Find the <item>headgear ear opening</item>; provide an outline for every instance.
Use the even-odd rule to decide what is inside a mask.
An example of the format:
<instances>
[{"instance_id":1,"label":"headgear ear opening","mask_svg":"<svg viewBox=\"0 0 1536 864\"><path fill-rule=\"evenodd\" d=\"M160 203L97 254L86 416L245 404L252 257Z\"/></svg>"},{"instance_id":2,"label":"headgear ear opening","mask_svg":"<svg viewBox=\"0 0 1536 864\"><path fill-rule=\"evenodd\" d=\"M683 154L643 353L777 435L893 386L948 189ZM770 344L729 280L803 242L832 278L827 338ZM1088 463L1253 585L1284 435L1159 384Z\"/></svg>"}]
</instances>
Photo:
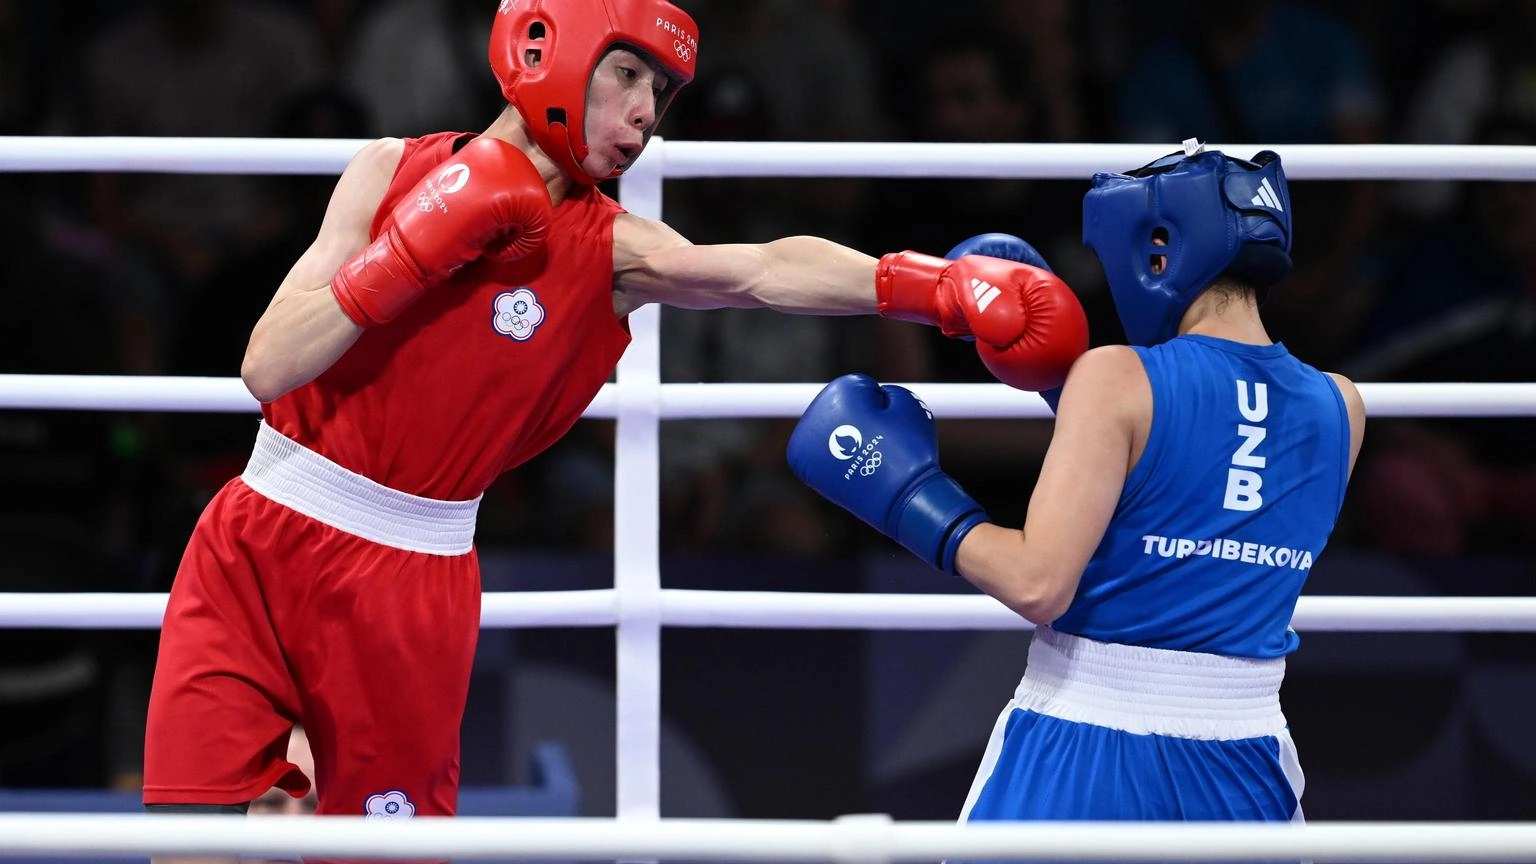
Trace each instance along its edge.
<instances>
[{"instance_id":1,"label":"headgear ear opening","mask_svg":"<svg viewBox=\"0 0 1536 864\"><path fill-rule=\"evenodd\" d=\"M1290 271L1291 217L1288 189L1279 155L1264 150L1251 160L1236 159L1187 141L1185 153L1170 154L1127 174L1099 173L1084 200L1084 241L1099 257L1129 343L1155 345L1176 335L1179 320L1194 298L1217 278L1228 273L1264 291ZM1155 266L1160 256L1165 266Z\"/></svg>"}]
</instances>

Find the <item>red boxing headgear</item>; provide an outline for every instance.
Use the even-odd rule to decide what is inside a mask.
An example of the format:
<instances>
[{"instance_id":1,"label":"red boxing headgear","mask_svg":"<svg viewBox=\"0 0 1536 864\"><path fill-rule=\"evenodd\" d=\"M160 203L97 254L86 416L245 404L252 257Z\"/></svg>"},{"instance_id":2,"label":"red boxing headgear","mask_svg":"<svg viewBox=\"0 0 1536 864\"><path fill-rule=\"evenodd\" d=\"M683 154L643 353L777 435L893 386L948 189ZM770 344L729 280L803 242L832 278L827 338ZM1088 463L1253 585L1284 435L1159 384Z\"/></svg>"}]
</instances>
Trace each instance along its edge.
<instances>
[{"instance_id":1,"label":"red boxing headgear","mask_svg":"<svg viewBox=\"0 0 1536 864\"><path fill-rule=\"evenodd\" d=\"M689 15L665 0L501 0L490 38L489 62L506 98L521 114L536 145L577 180L594 184L610 177L592 177L580 165L589 153L584 126L587 89L594 69L607 51L617 45L642 52L665 69L672 83L658 98L655 123L644 133L649 137L675 93L695 75L698 27ZM616 176L629 166L628 162L609 175Z\"/></svg>"}]
</instances>

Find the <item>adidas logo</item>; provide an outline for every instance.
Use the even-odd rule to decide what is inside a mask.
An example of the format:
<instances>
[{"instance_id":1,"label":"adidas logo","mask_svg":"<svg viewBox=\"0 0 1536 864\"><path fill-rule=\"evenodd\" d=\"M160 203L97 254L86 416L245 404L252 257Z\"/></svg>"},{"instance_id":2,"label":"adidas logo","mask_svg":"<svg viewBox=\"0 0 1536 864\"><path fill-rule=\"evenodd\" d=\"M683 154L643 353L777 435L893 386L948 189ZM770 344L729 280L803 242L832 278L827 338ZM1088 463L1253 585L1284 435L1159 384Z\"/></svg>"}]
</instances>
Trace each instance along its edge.
<instances>
[{"instance_id":1,"label":"adidas logo","mask_svg":"<svg viewBox=\"0 0 1536 864\"><path fill-rule=\"evenodd\" d=\"M1267 178L1262 178L1257 194L1250 200L1252 204L1284 212L1284 209Z\"/></svg>"},{"instance_id":2,"label":"adidas logo","mask_svg":"<svg viewBox=\"0 0 1536 864\"><path fill-rule=\"evenodd\" d=\"M970 283L976 300L979 312L985 312L987 308L1001 293L1000 289L984 280L973 278Z\"/></svg>"}]
</instances>

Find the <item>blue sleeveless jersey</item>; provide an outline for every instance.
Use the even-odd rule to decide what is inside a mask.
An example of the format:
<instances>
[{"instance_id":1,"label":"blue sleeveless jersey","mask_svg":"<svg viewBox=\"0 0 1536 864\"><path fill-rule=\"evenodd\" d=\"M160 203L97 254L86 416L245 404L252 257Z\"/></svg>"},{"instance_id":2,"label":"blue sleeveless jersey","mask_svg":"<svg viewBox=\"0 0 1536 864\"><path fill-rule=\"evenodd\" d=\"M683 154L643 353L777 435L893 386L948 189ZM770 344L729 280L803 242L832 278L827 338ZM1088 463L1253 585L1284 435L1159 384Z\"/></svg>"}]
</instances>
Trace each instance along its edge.
<instances>
[{"instance_id":1,"label":"blue sleeveless jersey","mask_svg":"<svg viewBox=\"0 0 1536 864\"><path fill-rule=\"evenodd\" d=\"M1087 567L1071 607L1052 625L1053 629L1105 642L1251 658L1274 658L1295 650L1300 639L1288 626L1307 574L1333 529L1347 484L1350 437L1346 404L1331 378L1290 355L1282 344L1259 346L1188 334L1150 348L1136 347L1150 380L1154 409L1146 450L1129 474L1109 528Z\"/></svg>"}]
</instances>

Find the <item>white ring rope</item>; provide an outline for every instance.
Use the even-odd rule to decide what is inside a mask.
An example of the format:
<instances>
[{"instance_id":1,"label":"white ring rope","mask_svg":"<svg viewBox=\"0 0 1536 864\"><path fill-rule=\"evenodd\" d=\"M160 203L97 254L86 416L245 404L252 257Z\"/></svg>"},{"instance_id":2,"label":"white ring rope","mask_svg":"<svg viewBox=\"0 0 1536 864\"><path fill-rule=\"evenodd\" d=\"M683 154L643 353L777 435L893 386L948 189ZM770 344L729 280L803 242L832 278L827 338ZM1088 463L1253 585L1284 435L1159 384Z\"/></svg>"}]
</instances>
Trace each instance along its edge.
<instances>
[{"instance_id":1,"label":"white ring rope","mask_svg":"<svg viewBox=\"0 0 1536 864\"><path fill-rule=\"evenodd\" d=\"M1032 625L989 597L970 594L868 594L678 589L659 589L655 624L676 627L764 629L972 630L1031 629ZM1536 632L1536 596L1439 597L1318 595L1301 597L1292 624L1300 632ZM167 600L165 593L0 593L0 628L113 629L154 629L160 626ZM485 628L608 627L623 624L633 612L621 610L619 593L611 588L578 590L485 592L480 625Z\"/></svg>"},{"instance_id":2,"label":"white ring rope","mask_svg":"<svg viewBox=\"0 0 1536 864\"><path fill-rule=\"evenodd\" d=\"M1536 823L1305 824L1005 824L895 823L884 817L849 817L831 822L659 820L659 639L662 626L901 629L1012 629L1030 626L989 598L973 595L834 594L662 589L654 503L659 494L658 432L661 419L798 416L821 384L716 385L659 382L659 316L652 306L630 316L634 345L584 416L618 419L614 588L588 591L497 592L484 595L483 627L616 627L618 638L617 820L474 819L368 822L353 817L284 821L204 817L0 815L0 855L251 854L389 858L526 859L812 860L873 863L945 859L1172 860L1536 861ZM1085 180L1097 170L1121 170L1169 153L1171 145L688 142L656 139L620 182L621 202L639 216L660 218L663 179L699 177L867 177L1034 178ZM110 171L218 174L339 174L363 140L0 136L0 172ZM1287 173L1294 180L1536 180L1536 147L1384 145L1286 145ZM0 409L254 412L258 406L236 378L0 375ZM1301 631L1536 631L1536 597L1302 597L1293 624ZM1536 384L1366 384L1360 386L1372 417L1536 416ZM162 594L0 594L0 627L158 628L167 598ZM998 385L908 384L944 417L1048 417L1040 398ZM1251 154L1265 145L1212 145L1232 153Z\"/></svg>"},{"instance_id":3,"label":"white ring rope","mask_svg":"<svg viewBox=\"0 0 1536 864\"><path fill-rule=\"evenodd\" d=\"M1030 178L1084 180L1097 171L1126 169L1166 154L1176 147L1164 144L945 144L898 142L717 142L671 141L658 137L647 147L640 162L664 162L666 177L879 177ZM0 172L62 172L87 171L231 174L337 174L366 141L357 139L281 139L0 136ZM1283 145L1289 179L1316 180L1363 179L1386 180L1536 180L1536 147L1436 145ZM1214 148L1246 155L1271 145L1211 143Z\"/></svg>"},{"instance_id":4,"label":"white ring rope","mask_svg":"<svg viewBox=\"0 0 1536 864\"><path fill-rule=\"evenodd\" d=\"M721 861L825 861L852 864L959 860L1222 861L1322 860L1372 862L1536 861L1536 825L1504 823L996 823L895 822L886 817L857 815L826 822L779 820L665 820L645 822L600 819L476 818L367 821L360 817L262 817L139 815L70 816L44 814L0 817L0 854L138 854L363 857L371 859L414 859L450 856L455 860L510 859Z\"/></svg>"},{"instance_id":5,"label":"white ring rope","mask_svg":"<svg viewBox=\"0 0 1536 864\"><path fill-rule=\"evenodd\" d=\"M260 407L238 378L173 376L54 375L0 374L0 409L254 413ZM1358 384L1371 417L1509 417L1536 416L1536 383L1366 383ZM779 418L799 416L824 384L815 383L734 384L662 383L655 390L654 410L661 419ZM920 394L926 403L946 418L1039 418L1052 416L1039 396L999 384L903 383ZM606 383L583 417L612 419L618 415L618 385Z\"/></svg>"}]
</instances>

